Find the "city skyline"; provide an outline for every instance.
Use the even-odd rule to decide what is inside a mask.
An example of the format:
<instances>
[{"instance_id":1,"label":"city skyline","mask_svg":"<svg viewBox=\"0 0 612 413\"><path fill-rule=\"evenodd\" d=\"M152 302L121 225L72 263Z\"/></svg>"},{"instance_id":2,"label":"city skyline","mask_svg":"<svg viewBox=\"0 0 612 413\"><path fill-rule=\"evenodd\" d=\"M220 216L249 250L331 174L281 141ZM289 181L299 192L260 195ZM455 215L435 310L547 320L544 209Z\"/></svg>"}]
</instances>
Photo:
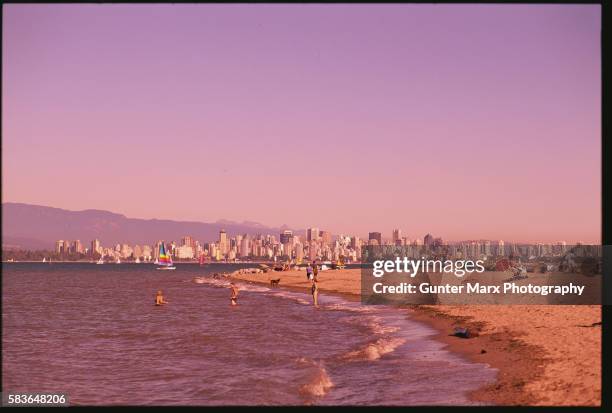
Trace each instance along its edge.
<instances>
[{"instance_id":1,"label":"city skyline","mask_svg":"<svg viewBox=\"0 0 612 413\"><path fill-rule=\"evenodd\" d=\"M366 240L357 236L341 234L333 237L328 231L321 231L317 228L308 228L306 235L296 235L290 229L279 233L279 239L271 233L228 235L224 229L220 230L216 241L201 242L188 235L182 236L179 242L158 240L150 244L133 244L122 242L106 246L97 238L91 241L89 249L79 240L56 240L54 251L57 256L69 256L102 260L105 257L117 260L128 259L145 262L157 261L160 248L167 254L181 260L228 262L257 259L270 260L294 260L298 264L307 261L327 261L357 263L362 259L362 247L379 246L394 246L401 247L416 257L422 254L444 252L455 259L468 257L475 258L500 258L520 254L536 257L562 255L574 247L564 242L527 244L507 242L503 240L467 240L456 242L449 242L428 233L422 239L403 237L394 239L398 229L393 231L392 239L382 237L380 232L371 232Z\"/></svg>"},{"instance_id":2,"label":"city skyline","mask_svg":"<svg viewBox=\"0 0 612 413\"><path fill-rule=\"evenodd\" d=\"M550 242L560 239L599 243L601 222L601 63L600 56L601 8L597 5L268 5L264 7L219 5L49 5L3 5L3 202L20 202L72 209L105 209L136 217L211 222L223 219L302 229L315 225L335 233L391 232L396 226L409 234L441 233L451 240L468 238Z\"/></svg>"}]
</instances>

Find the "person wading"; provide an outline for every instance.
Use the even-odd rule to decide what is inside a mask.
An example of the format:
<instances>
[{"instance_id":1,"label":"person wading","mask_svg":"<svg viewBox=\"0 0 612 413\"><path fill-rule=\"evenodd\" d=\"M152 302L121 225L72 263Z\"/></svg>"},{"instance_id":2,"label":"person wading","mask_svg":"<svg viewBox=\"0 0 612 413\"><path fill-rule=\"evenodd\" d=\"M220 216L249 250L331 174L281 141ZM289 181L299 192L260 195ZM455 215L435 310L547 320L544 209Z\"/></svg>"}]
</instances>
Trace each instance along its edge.
<instances>
[{"instance_id":1,"label":"person wading","mask_svg":"<svg viewBox=\"0 0 612 413\"><path fill-rule=\"evenodd\" d=\"M312 281L311 293L312 293L313 298L313 302L314 306L318 308L318 291L319 289L318 284L318 280L316 276L315 276Z\"/></svg>"},{"instance_id":2,"label":"person wading","mask_svg":"<svg viewBox=\"0 0 612 413\"><path fill-rule=\"evenodd\" d=\"M156 295L155 301L155 305L161 305L169 303L164 299L164 298L161 290L159 290Z\"/></svg>"},{"instance_id":3,"label":"person wading","mask_svg":"<svg viewBox=\"0 0 612 413\"><path fill-rule=\"evenodd\" d=\"M237 305L238 292L238 289L234 283L232 283L234 282L230 283L231 295L230 299L232 307Z\"/></svg>"}]
</instances>

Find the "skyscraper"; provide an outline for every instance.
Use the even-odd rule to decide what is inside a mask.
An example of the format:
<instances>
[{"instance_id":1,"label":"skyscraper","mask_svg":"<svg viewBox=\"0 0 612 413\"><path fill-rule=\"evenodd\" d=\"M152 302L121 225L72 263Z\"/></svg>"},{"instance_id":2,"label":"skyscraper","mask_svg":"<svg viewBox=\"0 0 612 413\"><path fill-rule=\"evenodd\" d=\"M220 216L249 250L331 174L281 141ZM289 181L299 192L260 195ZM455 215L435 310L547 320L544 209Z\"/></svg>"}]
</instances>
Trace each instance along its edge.
<instances>
[{"instance_id":1,"label":"skyscraper","mask_svg":"<svg viewBox=\"0 0 612 413\"><path fill-rule=\"evenodd\" d=\"M317 259L319 254L318 248L318 244L314 241L311 241L309 244L309 259L312 261Z\"/></svg>"},{"instance_id":2,"label":"skyscraper","mask_svg":"<svg viewBox=\"0 0 612 413\"><path fill-rule=\"evenodd\" d=\"M426 247L428 247L432 246L434 239L432 235L428 233L429 234L426 234L424 238L423 243Z\"/></svg>"},{"instance_id":3,"label":"skyscraper","mask_svg":"<svg viewBox=\"0 0 612 413\"><path fill-rule=\"evenodd\" d=\"M293 232L290 230L285 230L281 233L280 234L280 242L281 244L285 244L292 241L293 236Z\"/></svg>"},{"instance_id":4,"label":"skyscraper","mask_svg":"<svg viewBox=\"0 0 612 413\"><path fill-rule=\"evenodd\" d=\"M307 241L317 241L319 237L319 229L317 228L308 228L307 231Z\"/></svg>"},{"instance_id":5,"label":"skyscraper","mask_svg":"<svg viewBox=\"0 0 612 413\"><path fill-rule=\"evenodd\" d=\"M368 235L368 240L370 244L372 243L370 241L374 240L377 241L378 245L382 245L382 236L380 232L370 232Z\"/></svg>"},{"instance_id":6,"label":"skyscraper","mask_svg":"<svg viewBox=\"0 0 612 413\"><path fill-rule=\"evenodd\" d=\"M393 245L401 245L401 229L394 229L392 233L392 241Z\"/></svg>"},{"instance_id":7,"label":"skyscraper","mask_svg":"<svg viewBox=\"0 0 612 413\"><path fill-rule=\"evenodd\" d=\"M188 246L193 248L194 246L194 241L192 237L190 236L186 236L182 238L181 243L182 246Z\"/></svg>"},{"instance_id":8,"label":"skyscraper","mask_svg":"<svg viewBox=\"0 0 612 413\"><path fill-rule=\"evenodd\" d=\"M328 231L321 231L321 234L320 232L322 242L324 245L328 245L331 244L331 233Z\"/></svg>"},{"instance_id":9,"label":"skyscraper","mask_svg":"<svg viewBox=\"0 0 612 413\"><path fill-rule=\"evenodd\" d=\"M505 254L505 249L504 242L503 240L499 240L497 244L497 255L500 256L504 256Z\"/></svg>"},{"instance_id":10,"label":"skyscraper","mask_svg":"<svg viewBox=\"0 0 612 413\"><path fill-rule=\"evenodd\" d=\"M101 245L99 240L97 239L93 239L95 240L91 241L91 246L90 253L92 256L96 254L101 254Z\"/></svg>"},{"instance_id":11,"label":"skyscraper","mask_svg":"<svg viewBox=\"0 0 612 413\"><path fill-rule=\"evenodd\" d=\"M295 247L295 257L297 262L300 263L302 262L304 255L303 246L302 244L298 242Z\"/></svg>"},{"instance_id":12,"label":"skyscraper","mask_svg":"<svg viewBox=\"0 0 612 413\"><path fill-rule=\"evenodd\" d=\"M83 248L81 243L80 240L76 240L73 242L73 246L72 248L73 252L78 253L80 253L79 254L83 252Z\"/></svg>"},{"instance_id":13,"label":"skyscraper","mask_svg":"<svg viewBox=\"0 0 612 413\"><path fill-rule=\"evenodd\" d=\"M226 231L222 229L219 234L219 248L221 255L225 255L228 253L229 249L229 240Z\"/></svg>"},{"instance_id":14,"label":"skyscraper","mask_svg":"<svg viewBox=\"0 0 612 413\"><path fill-rule=\"evenodd\" d=\"M242 238L240 246L240 256L243 257L248 257L250 254L250 240L247 234Z\"/></svg>"}]
</instances>

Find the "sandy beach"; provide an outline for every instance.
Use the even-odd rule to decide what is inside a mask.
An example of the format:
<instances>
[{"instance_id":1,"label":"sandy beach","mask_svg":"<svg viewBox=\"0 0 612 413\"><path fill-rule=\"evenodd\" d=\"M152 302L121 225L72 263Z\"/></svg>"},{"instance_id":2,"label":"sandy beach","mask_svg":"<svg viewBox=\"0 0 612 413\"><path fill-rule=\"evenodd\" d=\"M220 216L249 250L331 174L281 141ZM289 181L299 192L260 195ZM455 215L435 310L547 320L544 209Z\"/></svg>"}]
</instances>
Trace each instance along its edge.
<instances>
[{"instance_id":1,"label":"sandy beach","mask_svg":"<svg viewBox=\"0 0 612 413\"><path fill-rule=\"evenodd\" d=\"M427 323L439 332L436 338L448 345L449 350L463 355L472 360L489 364L499 371L496 383L473 392L471 398L482 402L505 405L601 406L601 306L573 305L413 305L405 308L412 318ZM341 295L353 300L359 300L361 289L359 269L348 269L319 272L319 285L321 294L330 293ZM251 282L269 284L271 279L280 279L280 288L299 289L310 289L310 284L303 270L279 272L232 274L233 279ZM457 338L451 335L455 326L467 327L479 335L468 339Z\"/></svg>"}]
</instances>

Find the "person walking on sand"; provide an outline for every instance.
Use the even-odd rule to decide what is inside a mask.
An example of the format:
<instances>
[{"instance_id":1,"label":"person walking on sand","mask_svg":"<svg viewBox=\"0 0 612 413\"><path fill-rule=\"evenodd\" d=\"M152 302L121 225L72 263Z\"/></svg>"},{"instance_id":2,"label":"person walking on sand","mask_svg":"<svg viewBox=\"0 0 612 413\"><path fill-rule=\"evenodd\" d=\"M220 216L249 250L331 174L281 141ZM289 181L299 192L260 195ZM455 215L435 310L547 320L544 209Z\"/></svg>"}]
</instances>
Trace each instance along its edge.
<instances>
[{"instance_id":1,"label":"person walking on sand","mask_svg":"<svg viewBox=\"0 0 612 413\"><path fill-rule=\"evenodd\" d=\"M164 299L164 298L160 289L157 293L155 301L155 305L161 305L169 303Z\"/></svg>"},{"instance_id":2,"label":"person walking on sand","mask_svg":"<svg viewBox=\"0 0 612 413\"><path fill-rule=\"evenodd\" d=\"M313 297L313 301L314 307L319 307L318 304L318 289L319 289L318 285L318 281L316 277L314 277L312 281L312 283L311 292Z\"/></svg>"},{"instance_id":3,"label":"person walking on sand","mask_svg":"<svg viewBox=\"0 0 612 413\"><path fill-rule=\"evenodd\" d=\"M231 303L232 307L233 306L237 305L238 292L238 288L236 286L233 282L230 283L231 295L230 299Z\"/></svg>"},{"instance_id":4,"label":"person walking on sand","mask_svg":"<svg viewBox=\"0 0 612 413\"><path fill-rule=\"evenodd\" d=\"M312 281L313 276L312 278L313 269L310 263L309 263L306 269L307 280Z\"/></svg>"}]
</instances>

